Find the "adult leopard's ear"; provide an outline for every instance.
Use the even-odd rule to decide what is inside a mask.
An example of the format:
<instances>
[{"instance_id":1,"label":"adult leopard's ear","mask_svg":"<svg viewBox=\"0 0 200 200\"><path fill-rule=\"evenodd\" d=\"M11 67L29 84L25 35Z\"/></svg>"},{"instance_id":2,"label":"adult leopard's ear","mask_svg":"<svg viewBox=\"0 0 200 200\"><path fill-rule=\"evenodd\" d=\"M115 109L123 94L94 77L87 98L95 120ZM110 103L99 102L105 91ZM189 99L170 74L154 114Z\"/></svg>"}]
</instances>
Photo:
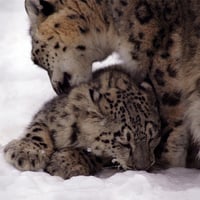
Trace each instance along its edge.
<instances>
[{"instance_id":1,"label":"adult leopard's ear","mask_svg":"<svg viewBox=\"0 0 200 200\"><path fill-rule=\"evenodd\" d=\"M35 22L39 14L41 14L45 16L48 16L54 13L56 9L55 8L56 6L54 5L55 1L51 0L25 0L25 8L27 13L29 17L32 22Z\"/></svg>"},{"instance_id":2,"label":"adult leopard's ear","mask_svg":"<svg viewBox=\"0 0 200 200\"><path fill-rule=\"evenodd\" d=\"M28 15L31 21L35 21L36 17L39 15L39 11L41 8L41 4L40 6L39 0L25 0L25 8Z\"/></svg>"}]
</instances>

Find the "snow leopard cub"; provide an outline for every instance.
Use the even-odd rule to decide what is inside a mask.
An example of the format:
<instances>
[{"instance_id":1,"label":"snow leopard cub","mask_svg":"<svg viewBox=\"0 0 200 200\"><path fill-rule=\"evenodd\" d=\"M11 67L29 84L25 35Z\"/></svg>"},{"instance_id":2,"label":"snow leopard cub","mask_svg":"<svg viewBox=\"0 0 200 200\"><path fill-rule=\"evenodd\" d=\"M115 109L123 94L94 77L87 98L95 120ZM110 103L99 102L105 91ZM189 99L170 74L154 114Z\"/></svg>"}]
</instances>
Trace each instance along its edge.
<instances>
[{"instance_id":1,"label":"snow leopard cub","mask_svg":"<svg viewBox=\"0 0 200 200\"><path fill-rule=\"evenodd\" d=\"M4 149L6 160L20 170L31 170L36 171L42 169L53 175L57 175L66 179L76 175L90 175L99 171L103 166L115 161L124 169L148 170L155 161L154 154L154 150L160 139L160 120L153 90L149 84L145 82L138 86L132 80L128 73L120 68L111 68L102 69L94 73L92 78L88 83L84 83L71 89L69 93L56 97L45 104L35 116L25 132L25 135L20 139L11 141Z\"/></svg>"}]
</instances>

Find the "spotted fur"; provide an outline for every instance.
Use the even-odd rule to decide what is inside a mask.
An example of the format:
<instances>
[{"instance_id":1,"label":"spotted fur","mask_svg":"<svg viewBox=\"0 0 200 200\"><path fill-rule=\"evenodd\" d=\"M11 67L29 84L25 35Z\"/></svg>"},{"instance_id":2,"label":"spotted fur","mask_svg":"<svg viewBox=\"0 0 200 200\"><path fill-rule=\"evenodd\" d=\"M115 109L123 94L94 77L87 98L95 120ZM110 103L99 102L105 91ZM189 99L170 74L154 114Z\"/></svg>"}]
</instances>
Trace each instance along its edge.
<instances>
[{"instance_id":1,"label":"spotted fur","mask_svg":"<svg viewBox=\"0 0 200 200\"><path fill-rule=\"evenodd\" d=\"M200 59L199 53L200 23L200 2L195 0L100 0L33 0L26 0L26 8L31 22L30 33L32 40L32 56L35 63L47 70L54 88L59 93L66 92L71 85L75 85L88 80L91 76L92 70L92 63L96 60L101 60L114 51L118 53L124 62L124 68L128 69L134 80L139 82L146 77L150 79L155 89L160 106L160 111L162 119L162 139L156 154L159 161L164 167L174 166L183 167L187 165L188 150L191 144L195 144L199 149L200 143L200 112L199 89L200 71L199 67ZM200 154L197 149L196 157L200 159Z\"/></svg>"},{"instance_id":2,"label":"spotted fur","mask_svg":"<svg viewBox=\"0 0 200 200\"><path fill-rule=\"evenodd\" d=\"M95 72L92 80L87 83L74 87L69 93L57 97L47 103L43 107L35 116L26 131L26 133L21 139L12 141L5 148L5 156L6 160L20 170L35 170L44 169L52 175L58 175L64 178L69 178L76 175L88 175L93 174L100 170L103 166L108 165L113 162L117 163L124 169L140 169L147 170L155 163L154 151L160 139L160 120L155 96L152 88L149 84L144 82L139 86L134 83L129 75L123 70L110 68Z\"/></svg>"}]
</instances>

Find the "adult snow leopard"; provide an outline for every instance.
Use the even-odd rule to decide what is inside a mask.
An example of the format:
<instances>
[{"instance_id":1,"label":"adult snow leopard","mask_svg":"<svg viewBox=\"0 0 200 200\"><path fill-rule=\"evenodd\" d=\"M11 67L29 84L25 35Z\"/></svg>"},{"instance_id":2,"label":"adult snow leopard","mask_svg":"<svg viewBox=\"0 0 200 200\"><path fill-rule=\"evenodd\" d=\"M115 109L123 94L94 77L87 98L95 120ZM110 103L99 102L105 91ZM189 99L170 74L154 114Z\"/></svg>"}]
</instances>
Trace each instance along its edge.
<instances>
[{"instance_id":1,"label":"adult snow leopard","mask_svg":"<svg viewBox=\"0 0 200 200\"><path fill-rule=\"evenodd\" d=\"M92 63L97 60L101 60L114 51L118 53L124 62L124 68L128 69L132 75L134 80L139 82L146 77L150 79L154 87L159 101L162 120L162 139L158 153L158 157L165 167L172 166L177 166L181 167L186 166L187 154L189 143L196 143L198 148L200 144L200 103L199 99L200 89L200 61L199 50L200 44L199 40L200 36L200 0L79 0L26 0L26 9L30 19L30 33L32 40L32 58L35 63L45 69L48 73L53 87L58 94L65 92L72 86L86 81L91 77L92 71ZM200 153L197 152L198 158L200 157Z\"/></svg>"}]
</instances>

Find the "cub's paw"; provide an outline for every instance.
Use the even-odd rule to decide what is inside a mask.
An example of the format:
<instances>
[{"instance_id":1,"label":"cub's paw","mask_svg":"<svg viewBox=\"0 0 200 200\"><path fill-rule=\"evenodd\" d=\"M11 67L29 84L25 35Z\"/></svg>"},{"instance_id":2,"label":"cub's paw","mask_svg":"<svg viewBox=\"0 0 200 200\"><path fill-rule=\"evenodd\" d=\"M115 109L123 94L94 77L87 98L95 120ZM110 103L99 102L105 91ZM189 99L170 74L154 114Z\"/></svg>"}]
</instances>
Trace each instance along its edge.
<instances>
[{"instance_id":1,"label":"cub's paw","mask_svg":"<svg viewBox=\"0 0 200 200\"><path fill-rule=\"evenodd\" d=\"M84 151L77 149L65 148L55 152L50 159L50 161L47 166L45 170L47 172L52 175L59 176L65 179L68 179L74 176L83 175L87 176L93 174L97 171L99 170L99 165L97 168L97 163L94 161L92 155L91 157Z\"/></svg>"},{"instance_id":2,"label":"cub's paw","mask_svg":"<svg viewBox=\"0 0 200 200\"><path fill-rule=\"evenodd\" d=\"M113 166L114 166L119 170L131 170L132 168L127 165L127 163L122 160L117 160L119 159L115 158L111 160L113 161L112 162Z\"/></svg>"},{"instance_id":3,"label":"cub's paw","mask_svg":"<svg viewBox=\"0 0 200 200\"><path fill-rule=\"evenodd\" d=\"M40 169L44 169L45 166L49 159L49 156L47 152L36 143L33 143L32 141L24 139L20 140L14 140L12 141L5 147L4 152L5 157L6 161L14 166L18 169L22 171L28 171L26 170L36 171Z\"/></svg>"}]
</instances>

